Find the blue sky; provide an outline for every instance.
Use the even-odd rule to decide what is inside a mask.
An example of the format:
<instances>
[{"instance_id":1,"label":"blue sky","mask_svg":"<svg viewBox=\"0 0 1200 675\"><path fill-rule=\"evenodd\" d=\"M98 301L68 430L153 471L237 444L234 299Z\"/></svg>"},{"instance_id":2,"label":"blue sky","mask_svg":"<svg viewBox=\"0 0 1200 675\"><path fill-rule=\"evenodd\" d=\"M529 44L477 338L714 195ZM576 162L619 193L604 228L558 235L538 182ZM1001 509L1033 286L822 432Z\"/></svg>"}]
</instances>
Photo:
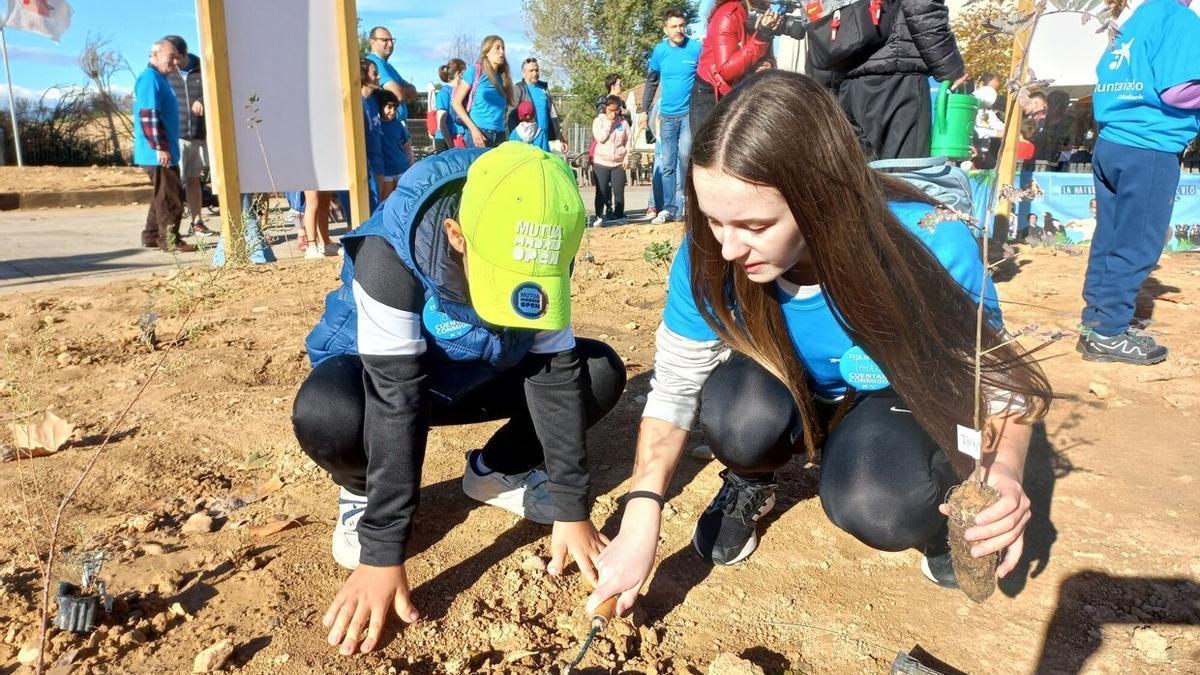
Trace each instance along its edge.
<instances>
[{"instance_id":1,"label":"blue sky","mask_svg":"<svg viewBox=\"0 0 1200 675\"><path fill-rule=\"evenodd\" d=\"M71 0L74 11L72 25L58 45L43 36L17 31L6 31L14 89L19 96L36 96L56 85L81 84L85 79L75 61L89 34L107 36L137 72L144 68L151 43L164 35L173 33L183 36L195 52L198 41L194 0ZM435 78L437 66L445 61L446 47L459 31L480 38L493 32L506 38L510 61L519 63L532 49L525 32L521 0L358 0L358 10L365 29L377 24L389 27L398 41L391 62L401 74L420 88ZM118 91L131 91L134 75L126 72L113 80ZM276 40L287 36L270 36ZM702 3L706 8L711 0Z\"/></svg>"}]
</instances>

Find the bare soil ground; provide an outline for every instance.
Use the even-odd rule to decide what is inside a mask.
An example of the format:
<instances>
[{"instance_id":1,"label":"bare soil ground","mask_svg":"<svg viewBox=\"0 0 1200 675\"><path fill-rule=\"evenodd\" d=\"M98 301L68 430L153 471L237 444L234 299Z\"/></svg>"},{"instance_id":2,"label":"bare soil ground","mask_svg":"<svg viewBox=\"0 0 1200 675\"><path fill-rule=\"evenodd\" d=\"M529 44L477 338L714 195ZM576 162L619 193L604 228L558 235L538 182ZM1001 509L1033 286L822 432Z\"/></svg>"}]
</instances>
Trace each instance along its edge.
<instances>
[{"instance_id":1,"label":"bare soil ground","mask_svg":"<svg viewBox=\"0 0 1200 675\"><path fill-rule=\"evenodd\" d=\"M409 573L423 618L395 635L378 654L342 659L325 643L319 617L346 575L328 555L337 488L298 450L288 422L292 397L308 370L302 343L337 275L338 263L329 259L214 274L203 269L98 285L0 297L0 414L7 423L48 408L79 426L74 442L54 456L0 464L0 673L30 671L17 662L19 648L35 635L38 584L34 545L46 546L48 512L79 473L104 431L135 395L182 323L192 298L201 298L194 315L67 513L62 542L66 555L102 547L112 557L103 573L117 598L113 613L91 637L53 632L48 653L53 661L77 648L75 673L190 672L196 653L226 637L236 648L227 668L240 673L539 673L562 660L586 631L584 584L577 574L555 579L544 574L550 530L470 501L459 491L463 452L482 444L496 424L433 430ZM718 466L686 456L671 491L656 576L631 619L614 622L585 659L583 673L704 673L721 652L742 657L770 672L885 673L897 651L919 647L960 671L972 673L1063 672L1115 673L1200 672L1200 351L1194 338L1200 330L1200 256L1166 256L1144 292L1141 312L1173 352L1166 364L1144 368L1082 362L1068 339L1044 349L1045 366L1062 397L1037 431L1026 474L1034 509L1023 562L984 605L922 579L917 551L879 554L830 525L814 495L819 473L797 460L782 473L781 503L767 521L760 549L742 565L715 569L702 564L689 547L692 525L719 486ZM631 381L622 404L589 435L589 451L599 499L593 516L613 535L650 368L666 273L643 262L642 250L651 241L679 238L675 226L599 230L590 237L596 262L576 267L576 331L611 341L626 361ZM997 270L1010 328L1039 323L1037 332L1074 329L1086 258L1064 250L1037 249ZM184 534L181 525L198 511L214 516L215 533ZM150 311L158 314L155 351L142 339L138 321ZM281 514L297 526L265 536L255 529ZM53 576L78 581L76 565L63 563Z\"/></svg>"},{"instance_id":2,"label":"bare soil ground","mask_svg":"<svg viewBox=\"0 0 1200 675\"><path fill-rule=\"evenodd\" d=\"M98 166L84 167L32 166L23 167L5 166L0 168L0 193L11 192L23 193L32 192L55 192L65 190L86 190L112 188L141 187L148 185L146 175L139 167L104 167Z\"/></svg>"}]
</instances>

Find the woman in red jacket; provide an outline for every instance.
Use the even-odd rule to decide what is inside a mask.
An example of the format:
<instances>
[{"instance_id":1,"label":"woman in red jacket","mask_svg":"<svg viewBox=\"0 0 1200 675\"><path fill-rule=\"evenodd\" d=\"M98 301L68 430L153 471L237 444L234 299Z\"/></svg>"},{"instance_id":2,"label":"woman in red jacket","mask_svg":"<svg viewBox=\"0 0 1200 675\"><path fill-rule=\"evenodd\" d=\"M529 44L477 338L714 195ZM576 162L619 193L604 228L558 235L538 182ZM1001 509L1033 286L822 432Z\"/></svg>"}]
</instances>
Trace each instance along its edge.
<instances>
[{"instance_id":1,"label":"woman in red jacket","mask_svg":"<svg viewBox=\"0 0 1200 675\"><path fill-rule=\"evenodd\" d=\"M690 102L690 127L695 134L709 116L719 99L723 97L745 76L750 73L769 51L773 37L772 31L780 21L779 15L769 10L769 0L717 0L709 16L707 30L698 64ZM751 7L765 11L751 30L749 26L748 12Z\"/></svg>"}]
</instances>

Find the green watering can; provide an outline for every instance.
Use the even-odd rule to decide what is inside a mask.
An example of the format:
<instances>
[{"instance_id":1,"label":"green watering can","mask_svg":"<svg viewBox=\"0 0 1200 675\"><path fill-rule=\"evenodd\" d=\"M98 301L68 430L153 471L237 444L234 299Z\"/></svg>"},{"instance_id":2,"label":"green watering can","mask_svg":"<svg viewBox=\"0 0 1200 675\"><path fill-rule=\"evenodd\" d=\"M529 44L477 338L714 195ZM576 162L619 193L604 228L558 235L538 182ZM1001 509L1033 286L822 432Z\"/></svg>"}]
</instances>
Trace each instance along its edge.
<instances>
[{"instance_id":1,"label":"green watering can","mask_svg":"<svg viewBox=\"0 0 1200 675\"><path fill-rule=\"evenodd\" d=\"M944 156L957 161L971 158L975 118L980 102L973 95L955 94L950 93L950 82L941 82L935 103L930 156Z\"/></svg>"}]
</instances>

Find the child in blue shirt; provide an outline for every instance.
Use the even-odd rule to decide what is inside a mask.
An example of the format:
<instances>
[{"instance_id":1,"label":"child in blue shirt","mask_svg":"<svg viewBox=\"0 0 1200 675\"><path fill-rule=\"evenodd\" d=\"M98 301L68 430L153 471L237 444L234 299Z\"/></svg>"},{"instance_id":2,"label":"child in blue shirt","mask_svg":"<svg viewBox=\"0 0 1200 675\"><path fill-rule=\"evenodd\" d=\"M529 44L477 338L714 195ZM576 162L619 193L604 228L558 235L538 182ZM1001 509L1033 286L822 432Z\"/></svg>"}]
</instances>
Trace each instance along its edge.
<instances>
[{"instance_id":1,"label":"child in blue shirt","mask_svg":"<svg viewBox=\"0 0 1200 675\"><path fill-rule=\"evenodd\" d=\"M1098 81L1093 94L1094 117L1101 131L1092 156L1097 212L1083 292L1082 331L1076 348L1086 360L1151 365L1165 360L1169 351L1144 332L1132 327L1137 293L1160 257L1167 235L1180 175L1180 155L1200 130L1200 18L1187 8L1189 0L1147 0L1132 13L1096 67ZM1120 18L1123 0L1111 12Z\"/></svg>"},{"instance_id":2,"label":"child in blue shirt","mask_svg":"<svg viewBox=\"0 0 1200 675\"><path fill-rule=\"evenodd\" d=\"M382 141L381 145L383 170L383 183L380 196L381 203L394 189L401 175L411 166L412 160L411 138L406 125L398 121L397 113L400 101L395 94L384 89L376 89L372 95L380 110Z\"/></svg>"}]
</instances>

